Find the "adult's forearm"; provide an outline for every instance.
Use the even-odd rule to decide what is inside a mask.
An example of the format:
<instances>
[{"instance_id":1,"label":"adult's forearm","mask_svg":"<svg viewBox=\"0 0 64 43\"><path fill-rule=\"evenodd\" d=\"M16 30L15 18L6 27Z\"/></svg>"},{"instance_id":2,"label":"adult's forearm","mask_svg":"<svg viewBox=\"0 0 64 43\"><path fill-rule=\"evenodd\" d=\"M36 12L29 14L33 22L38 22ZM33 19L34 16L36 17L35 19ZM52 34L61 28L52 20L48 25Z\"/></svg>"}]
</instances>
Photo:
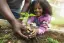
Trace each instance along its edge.
<instances>
[{"instance_id":1,"label":"adult's forearm","mask_svg":"<svg viewBox=\"0 0 64 43\"><path fill-rule=\"evenodd\" d=\"M8 5L6 0L0 0L0 11L4 17L5 18L9 21L14 21L15 19L15 18Z\"/></svg>"},{"instance_id":2,"label":"adult's forearm","mask_svg":"<svg viewBox=\"0 0 64 43\"><path fill-rule=\"evenodd\" d=\"M26 12L28 9L30 2L30 0L25 0L24 6L23 7L22 12Z\"/></svg>"}]
</instances>

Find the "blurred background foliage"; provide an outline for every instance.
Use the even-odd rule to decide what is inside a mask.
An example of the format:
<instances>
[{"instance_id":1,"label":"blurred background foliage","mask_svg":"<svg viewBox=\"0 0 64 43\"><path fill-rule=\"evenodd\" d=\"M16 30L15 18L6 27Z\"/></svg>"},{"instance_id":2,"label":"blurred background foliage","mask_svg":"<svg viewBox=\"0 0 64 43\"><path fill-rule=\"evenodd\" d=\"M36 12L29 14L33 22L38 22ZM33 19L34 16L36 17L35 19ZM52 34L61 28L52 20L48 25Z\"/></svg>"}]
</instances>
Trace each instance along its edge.
<instances>
[{"instance_id":1,"label":"blurred background foliage","mask_svg":"<svg viewBox=\"0 0 64 43\"><path fill-rule=\"evenodd\" d=\"M52 6L52 10L53 16L52 14L53 19L52 17L52 22L56 24L64 24L64 19L63 21L64 17L64 11L63 13L64 9L64 5L63 7L64 3L63 2L62 4L63 0L48 0L51 6Z\"/></svg>"},{"instance_id":2,"label":"blurred background foliage","mask_svg":"<svg viewBox=\"0 0 64 43\"><path fill-rule=\"evenodd\" d=\"M54 25L57 27L64 27L64 0L47 0L50 4L52 8L52 15L53 13L51 20L51 25L55 26Z\"/></svg>"}]
</instances>

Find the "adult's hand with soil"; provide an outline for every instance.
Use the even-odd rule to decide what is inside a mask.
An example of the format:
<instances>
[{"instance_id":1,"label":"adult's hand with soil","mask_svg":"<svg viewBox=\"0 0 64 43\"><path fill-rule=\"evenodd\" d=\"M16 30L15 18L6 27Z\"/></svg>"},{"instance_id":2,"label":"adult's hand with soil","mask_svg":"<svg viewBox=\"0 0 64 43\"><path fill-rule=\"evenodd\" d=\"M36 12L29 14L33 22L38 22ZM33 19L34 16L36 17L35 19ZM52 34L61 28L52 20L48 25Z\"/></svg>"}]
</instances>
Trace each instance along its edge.
<instances>
[{"instance_id":1,"label":"adult's hand with soil","mask_svg":"<svg viewBox=\"0 0 64 43\"><path fill-rule=\"evenodd\" d=\"M0 13L3 13L1 14L5 17L4 18L8 20L13 27L13 30L18 33L21 37L27 38L27 36L23 35L21 32L21 31L23 28L23 27L20 22L18 22L11 11L11 10L7 2L7 0L0 0ZM25 30L25 29L24 28L24 30Z\"/></svg>"},{"instance_id":2,"label":"adult's hand with soil","mask_svg":"<svg viewBox=\"0 0 64 43\"><path fill-rule=\"evenodd\" d=\"M11 24L13 28L13 30L16 34L17 33L22 37L28 39L28 37L23 34L22 31L22 30L26 31L26 27L25 26L20 23L22 22L20 22L16 20L17 21L12 21L12 24Z\"/></svg>"}]
</instances>

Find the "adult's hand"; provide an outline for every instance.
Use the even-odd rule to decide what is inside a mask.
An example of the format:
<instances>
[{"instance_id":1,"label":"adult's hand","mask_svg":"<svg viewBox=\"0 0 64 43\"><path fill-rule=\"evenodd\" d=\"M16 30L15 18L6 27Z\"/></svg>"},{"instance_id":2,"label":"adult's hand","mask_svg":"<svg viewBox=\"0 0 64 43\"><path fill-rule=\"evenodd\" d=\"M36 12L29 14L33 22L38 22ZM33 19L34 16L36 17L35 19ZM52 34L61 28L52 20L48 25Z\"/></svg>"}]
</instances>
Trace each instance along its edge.
<instances>
[{"instance_id":1,"label":"adult's hand","mask_svg":"<svg viewBox=\"0 0 64 43\"><path fill-rule=\"evenodd\" d=\"M23 32L20 30L25 30L26 32L26 27L22 25L19 21L15 20L17 21L12 21L12 24L11 22L13 29L13 31L17 33L22 37L28 39L28 37L21 33Z\"/></svg>"},{"instance_id":2,"label":"adult's hand","mask_svg":"<svg viewBox=\"0 0 64 43\"><path fill-rule=\"evenodd\" d=\"M7 2L7 0L0 0L0 12L3 14L1 15L5 17L4 18L8 20L13 27L13 30L19 34L21 36L27 38L27 36L23 35L21 32L21 31L23 27L20 22L18 22L11 11L11 10Z\"/></svg>"}]
</instances>

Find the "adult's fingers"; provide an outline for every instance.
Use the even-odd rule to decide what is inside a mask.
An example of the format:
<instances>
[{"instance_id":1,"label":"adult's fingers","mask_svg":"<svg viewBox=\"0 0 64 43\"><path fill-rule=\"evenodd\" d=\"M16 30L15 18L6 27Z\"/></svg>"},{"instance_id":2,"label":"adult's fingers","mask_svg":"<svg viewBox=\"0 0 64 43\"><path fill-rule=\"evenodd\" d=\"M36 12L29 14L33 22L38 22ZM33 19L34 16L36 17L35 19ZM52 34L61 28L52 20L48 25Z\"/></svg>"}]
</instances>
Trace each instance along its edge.
<instances>
[{"instance_id":1,"label":"adult's fingers","mask_svg":"<svg viewBox=\"0 0 64 43\"><path fill-rule=\"evenodd\" d=\"M22 23L20 28L26 31L27 30L25 25L22 25Z\"/></svg>"},{"instance_id":2,"label":"adult's fingers","mask_svg":"<svg viewBox=\"0 0 64 43\"><path fill-rule=\"evenodd\" d=\"M28 37L21 33L20 29L18 32L17 30L17 32L20 36L25 38L28 39Z\"/></svg>"}]
</instances>

